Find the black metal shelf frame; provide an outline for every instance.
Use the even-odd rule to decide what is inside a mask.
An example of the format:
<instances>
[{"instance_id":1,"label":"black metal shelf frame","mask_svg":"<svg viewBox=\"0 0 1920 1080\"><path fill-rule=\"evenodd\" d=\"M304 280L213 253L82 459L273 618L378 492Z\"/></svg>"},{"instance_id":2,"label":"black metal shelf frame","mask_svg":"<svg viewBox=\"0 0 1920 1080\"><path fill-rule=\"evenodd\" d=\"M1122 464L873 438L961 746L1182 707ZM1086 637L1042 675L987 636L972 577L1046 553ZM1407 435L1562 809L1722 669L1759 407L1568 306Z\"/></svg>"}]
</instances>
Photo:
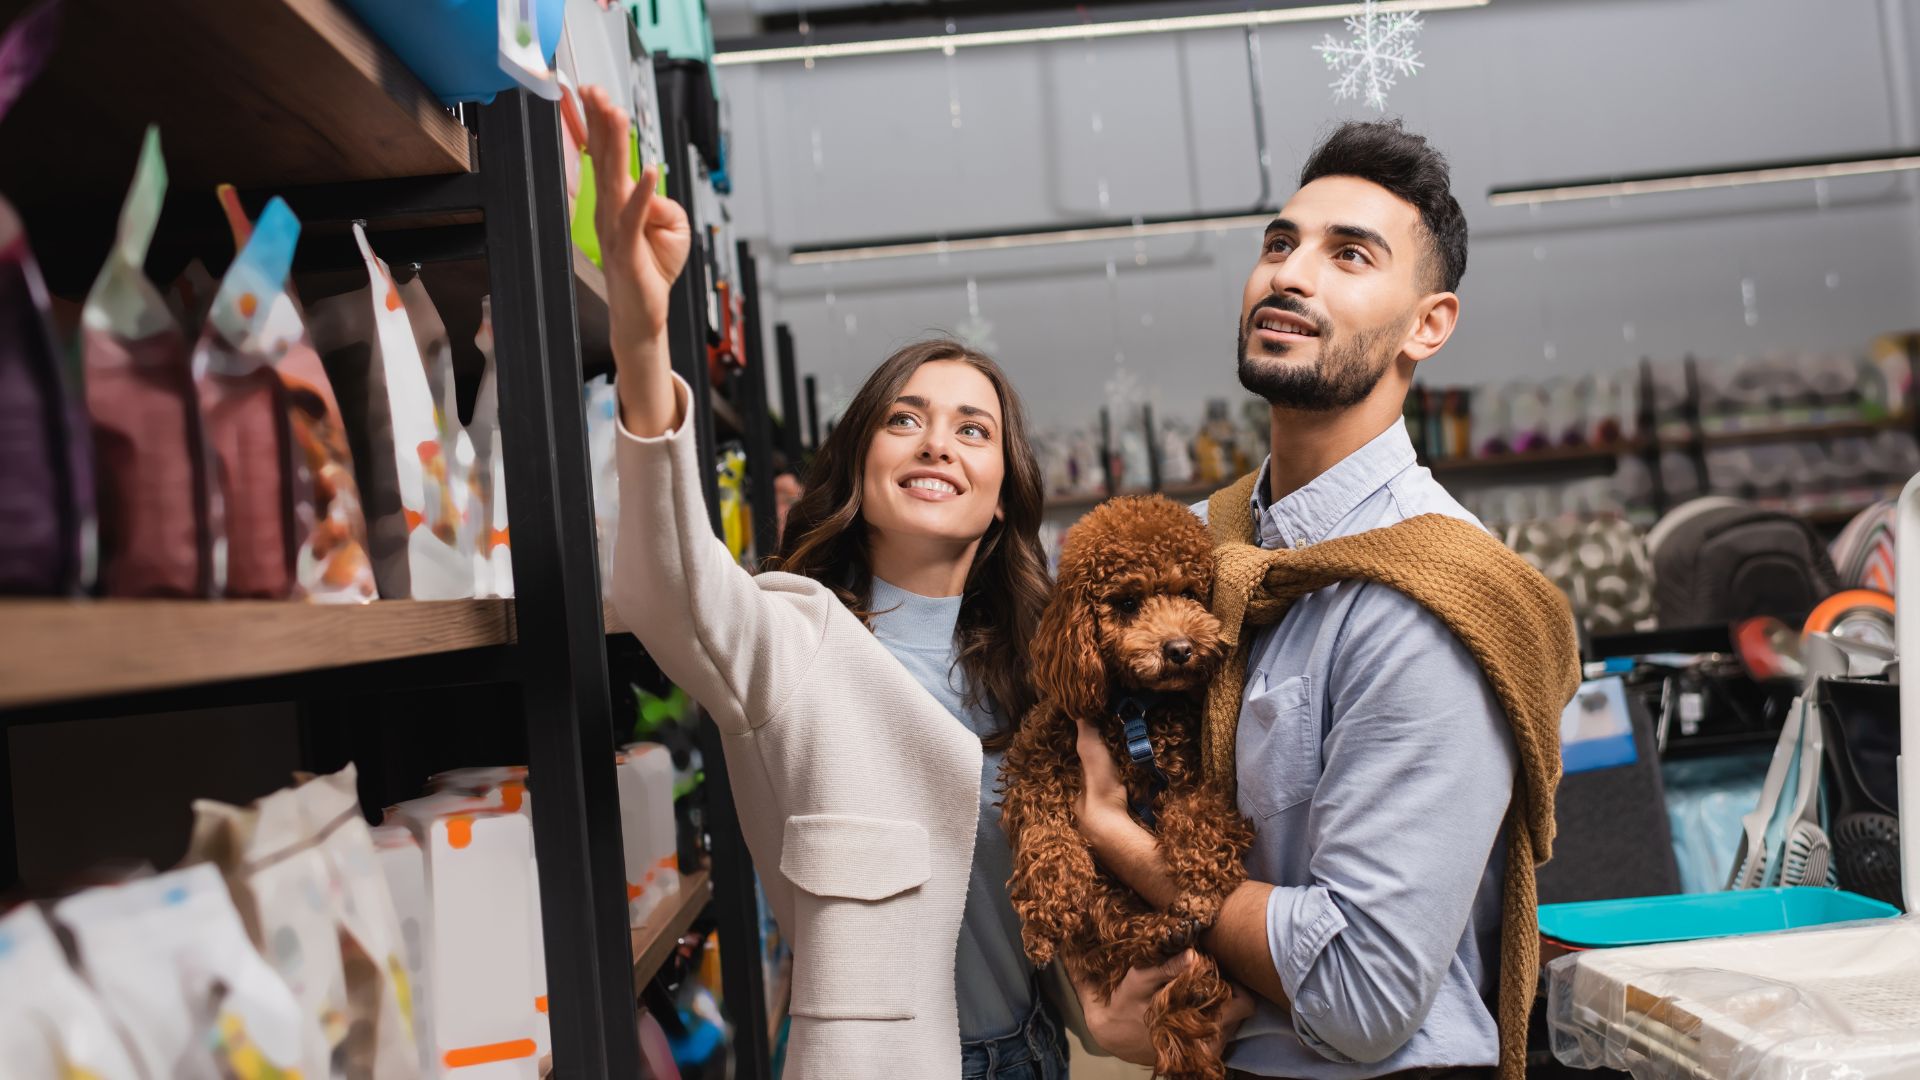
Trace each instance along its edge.
<instances>
[{"instance_id":1,"label":"black metal shelf frame","mask_svg":"<svg viewBox=\"0 0 1920 1080\"><path fill-rule=\"evenodd\" d=\"M630 1077L640 1075L638 1022L613 749L616 739L582 393L583 371L559 118L554 106L516 89L465 115L476 129L477 171L465 175L315 186L243 196L256 210L269 194L282 194L308 224L334 226L356 219L396 223L395 248L485 258L490 289L508 496L513 510L516 640L512 643L357 666L0 710L0 875L14 881L17 869L5 733L11 725L293 699L328 724L338 719L337 697L488 683L518 685L530 776L540 795L533 836L539 864L555 1077ZM736 1047L742 1078L766 1078L770 1071L755 881L736 815L716 731L703 720L706 820L712 842L713 912L725 942L725 992L742 1034ZM771 430L760 363L758 296L742 245L750 370L742 397L758 537L772 539ZM713 422L704 338L702 261L697 250L673 295L673 366L693 386L703 460L713 461ZM685 88L678 77L663 79L663 116L669 124L670 193L688 207L696 168L686 140ZM709 470L704 491L718 529L716 488Z\"/></svg>"}]
</instances>

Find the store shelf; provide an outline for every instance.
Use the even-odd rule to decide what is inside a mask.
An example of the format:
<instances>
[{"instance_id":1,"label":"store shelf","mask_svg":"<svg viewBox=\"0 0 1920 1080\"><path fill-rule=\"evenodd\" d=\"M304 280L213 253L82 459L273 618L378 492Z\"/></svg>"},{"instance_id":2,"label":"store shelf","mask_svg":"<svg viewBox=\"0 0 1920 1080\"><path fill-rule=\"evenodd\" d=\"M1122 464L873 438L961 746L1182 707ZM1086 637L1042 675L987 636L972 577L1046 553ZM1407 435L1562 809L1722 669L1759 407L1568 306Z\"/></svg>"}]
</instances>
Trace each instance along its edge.
<instances>
[{"instance_id":1,"label":"store shelf","mask_svg":"<svg viewBox=\"0 0 1920 1080\"><path fill-rule=\"evenodd\" d=\"M1912 421L1902 416L1879 420L1860 420L1814 425L1769 428L1746 431L1705 432L1700 438L1701 445L1710 448L1726 447L1774 442L1871 436L1889 430L1912 431Z\"/></svg>"},{"instance_id":2,"label":"store shelf","mask_svg":"<svg viewBox=\"0 0 1920 1080\"><path fill-rule=\"evenodd\" d=\"M642 927L632 931L632 952L634 959L634 984L636 993L641 992L663 965L677 943L704 909L713 896L709 872L703 869L682 877L678 896L670 899L659 907Z\"/></svg>"},{"instance_id":3,"label":"store shelf","mask_svg":"<svg viewBox=\"0 0 1920 1080\"><path fill-rule=\"evenodd\" d=\"M421 83L336 0L203 0L197 3L125 3L120 0L66 0L54 60L0 127L0 187L21 207L119 200L126 187L146 124L158 123L173 191L207 194L220 181L248 188L448 174L470 170L469 134ZM29 8L29 0L0 0L0 24Z\"/></svg>"},{"instance_id":4,"label":"store shelf","mask_svg":"<svg viewBox=\"0 0 1920 1080\"><path fill-rule=\"evenodd\" d=\"M1428 462L1427 466L1436 476L1455 476L1513 471L1564 471L1613 465L1620 456L1645 451L1647 443L1641 441L1629 441L1598 446L1558 447L1540 451L1460 458L1444 458Z\"/></svg>"},{"instance_id":5,"label":"store shelf","mask_svg":"<svg viewBox=\"0 0 1920 1080\"><path fill-rule=\"evenodd\" d=\"M510 600L381 601L366 605L328 605L289 601L87 600L0 600L0 709L304 672L511 643L514 639L514 612Z\"/></svg>"}]
</instances>

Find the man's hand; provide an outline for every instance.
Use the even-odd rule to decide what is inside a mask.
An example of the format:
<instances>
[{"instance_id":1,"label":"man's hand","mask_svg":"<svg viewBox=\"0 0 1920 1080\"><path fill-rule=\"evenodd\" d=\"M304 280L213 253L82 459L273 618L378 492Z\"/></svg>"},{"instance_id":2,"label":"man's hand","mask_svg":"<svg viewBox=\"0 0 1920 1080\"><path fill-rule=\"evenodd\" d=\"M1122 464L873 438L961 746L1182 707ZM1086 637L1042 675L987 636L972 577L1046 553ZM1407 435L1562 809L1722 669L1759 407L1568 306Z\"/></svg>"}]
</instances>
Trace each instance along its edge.
<instances>
[{"instance_id":1,"label":"man's hand","mask_svg":"<svg viewBox=\"0 0 1920 1080\"><path fill-rule=\"evenodd\" d=\"M1074 806L1075 818L1082 834L1098 855L1104 840L1126 825L1132 824L1129 814L1126 787L1103 736L1095 726L1084 719L1076 719L1078 731L1076 747L1082 768L1082 787Z\"/></svg>"},{"instance_id":2,"label":"man's hand","mask_svg":"<svg viewBox=\"0 0 1920 1080\"><path fill-rule=\"evenodd\" d=\"M1187 950L1160 965L1131 969L1108 1002L1101 1003L1096 995L1076 984L1089 1033L1104 1051L1122 1060L1151 1067L1157 1060L1145 1019L1147 1010L1156 994L1197 959L1193 950ZM1253 1014L1254 999L1229 981L1232 996L1221 1014L1221 1035L1215 1046L1216 1053L1223 1053L1225 1043L1231 1040L1242 1022Z\"/></svg>"}]
</instances>

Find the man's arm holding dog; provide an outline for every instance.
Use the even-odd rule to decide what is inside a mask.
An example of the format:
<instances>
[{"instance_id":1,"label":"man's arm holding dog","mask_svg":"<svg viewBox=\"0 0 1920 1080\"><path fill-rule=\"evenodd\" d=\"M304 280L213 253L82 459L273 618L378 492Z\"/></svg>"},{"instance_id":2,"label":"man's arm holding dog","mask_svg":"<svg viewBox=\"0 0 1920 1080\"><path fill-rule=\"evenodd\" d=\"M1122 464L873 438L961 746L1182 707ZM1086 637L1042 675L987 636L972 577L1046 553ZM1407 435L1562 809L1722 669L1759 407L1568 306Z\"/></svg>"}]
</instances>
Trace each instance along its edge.
<instances>
[{"instance_id":1,"label":"man's arm holding dog","mask_svg":"<svg viewBox=\"0 0 1920 1080\"><path fill-rule=\"evenodd\" d=\"M1438 619L1402 594L1383 589L1356 611L1337 646L1328 688L1332 716L1311 815L1312 883L1282 888L1250 881L1230 896L1213 931L1201 942L1235 978L1284 1008L1296 996L1311 1006L1292 1010L1295 1028L1317 1051L1333 1060L1379 1061L1397 1051L1423 1024L1464 932L1507 809L1516 761L1511 732L1496 698L1466 647ZM1118 769L1107 753L1081 753L1088 793L1076 810L1095 857L1150 902L1163 905L1174 893L1154 838L1128 816Z\"/></svg>"},{"instance_id":2,"label":"man's arm holding dog","mask_svg":"<svg viewBox=\"0 0 1920 1080\"><path fill-rule=\"evenodd\" d=\"M1154 837L1131 818L1126 801L1126 791L1101 734L1082 719L1078 747L1086 777L1075 810L1098 859L1151 904L1162 909L1171 906L1179 890L1157 847ZM1203 944L1235 980L1284 1008L1289 1002L1268 950L1266 912L1272 885L1247 880L1229 895Z\"/></svg>"}]
</instances>

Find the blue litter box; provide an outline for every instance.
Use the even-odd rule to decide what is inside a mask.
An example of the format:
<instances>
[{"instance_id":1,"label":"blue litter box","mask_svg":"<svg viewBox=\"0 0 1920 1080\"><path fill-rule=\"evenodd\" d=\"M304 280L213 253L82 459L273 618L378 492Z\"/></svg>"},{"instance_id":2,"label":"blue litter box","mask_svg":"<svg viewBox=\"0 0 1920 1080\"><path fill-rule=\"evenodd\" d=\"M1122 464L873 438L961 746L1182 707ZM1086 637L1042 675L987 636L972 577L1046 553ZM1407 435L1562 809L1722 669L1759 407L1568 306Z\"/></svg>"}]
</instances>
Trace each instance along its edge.
<instances>
[{"instance_id":1,"label":"blue litter box","mask_svg":"<svg viewBox=\"0 0 1920 1080\"><path fill-rule=\"evenodd\" d=\"M1607 948L1687 941L1795 929L1897 916L1900 911L1889 904L1853 893L1816 887L1791 887L1542 905L1539 909L1539 928L1542 936L1579 948Z\"/></svg>"},{"instance_id":2,"label":"blue litter box","mask_svg":"<svg viewBox=\"0 0 1920 1080\"><path fill-rule=\"evenodd\" d=\"M491 101L498 92L517 84L499 65L497 0L345 0L347 6L399 57L444 104ZM535 19L544 56L551 65L562 34L565 0L524 0L535 7Z\"/></svg>"}]
</instances>

